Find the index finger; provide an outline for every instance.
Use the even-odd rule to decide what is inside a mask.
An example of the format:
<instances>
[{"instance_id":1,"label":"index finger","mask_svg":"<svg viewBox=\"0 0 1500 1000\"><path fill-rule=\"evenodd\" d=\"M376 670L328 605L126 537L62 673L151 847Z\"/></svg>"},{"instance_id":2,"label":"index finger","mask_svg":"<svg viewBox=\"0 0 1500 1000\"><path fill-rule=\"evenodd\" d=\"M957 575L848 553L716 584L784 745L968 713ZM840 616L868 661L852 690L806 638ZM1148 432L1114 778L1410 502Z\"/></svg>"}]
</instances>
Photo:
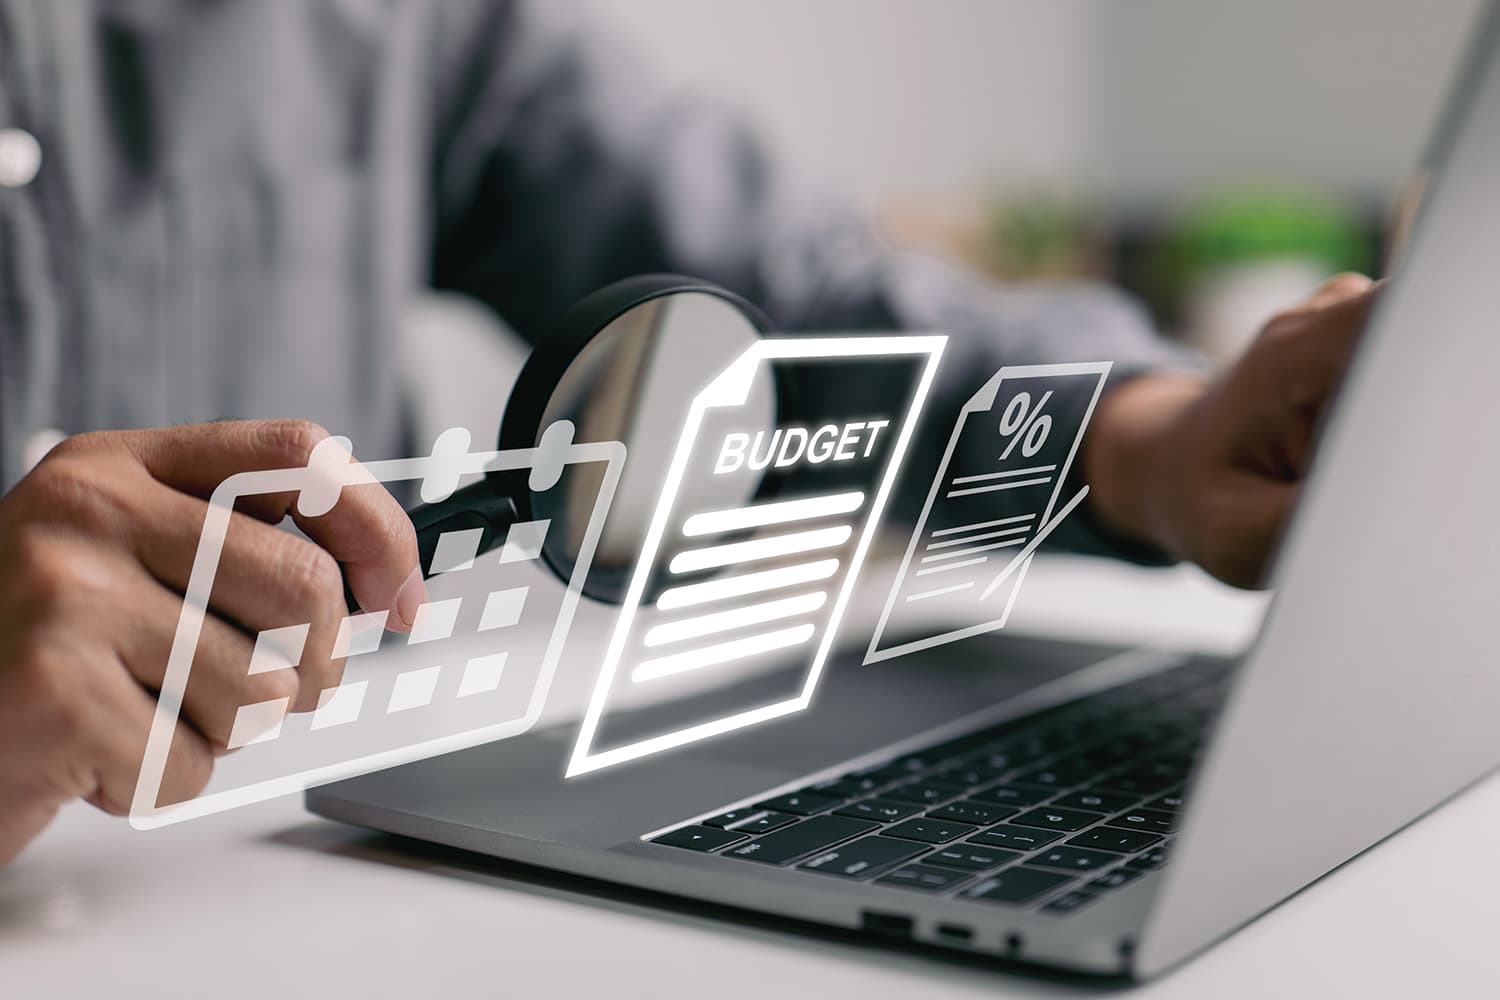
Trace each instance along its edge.
<instances>
[{"instance_id":1,"label":"index finger","mask_svg":"<svg viewBox=\"0 0 1500 1000\"><path fill-rule=\"evenodd\" d=\"M295 491L246 497L237 506L246 513L273 524L291 514L299 529L341 563L355 598L363 610L391 610L391 626L409 629L420 605L426 602L415 533L408 516L382 484L374 481L344 488L330 511L314 518L298 512ZM329 435L315 423L297 420L252 420L193 425L155 430L119 432L111 437L137 458L154 478L185 493L206 498L227 478L241 472L306 466L314 448Z\"/></svg>"}]
</instances>

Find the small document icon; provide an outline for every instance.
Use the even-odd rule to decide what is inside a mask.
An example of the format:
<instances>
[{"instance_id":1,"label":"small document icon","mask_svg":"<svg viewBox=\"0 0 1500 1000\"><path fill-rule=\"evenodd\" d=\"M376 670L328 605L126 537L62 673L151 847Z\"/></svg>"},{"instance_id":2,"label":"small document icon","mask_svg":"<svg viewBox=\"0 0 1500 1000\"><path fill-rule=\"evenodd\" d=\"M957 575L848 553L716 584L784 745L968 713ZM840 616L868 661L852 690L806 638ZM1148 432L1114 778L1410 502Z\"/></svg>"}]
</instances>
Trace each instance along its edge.
<instances>
[{"instance_id":1,"label":"small document icon","mask_svg":"<svg viewBox=\"0 0 1500 1000\"><path fill-rule=\"evenodd\" d=\"M1103 363L1003 367L963 406L864 661L871 663L999 629L1005 625L1035 550L1086 496L1087 486L1068 497L1060 496L1111 365ZM933 607L955 612L968 620L934 622Z\"/></svg>"},{"instance_id":2,"label":"small document icon","mask_svg":"<svg viewBox=\"0 0 1500 1000\"><path fill-rule=\"evenodd\" d=\"M567 770L570 777L801 710L808 705L935 372L946 338L939 335L762 339L734 361L692 400ZM752 414L753 390L768 381L814 387L777 415L774 429ZM618 710L641 694L670 691L674 697L644 713ZM853 384L867 391L819 392L817 386ZM745 681L760 664L786 667ZM750 498L743 504L725 505L725 495Z\"/></svg>"}]
</instances>

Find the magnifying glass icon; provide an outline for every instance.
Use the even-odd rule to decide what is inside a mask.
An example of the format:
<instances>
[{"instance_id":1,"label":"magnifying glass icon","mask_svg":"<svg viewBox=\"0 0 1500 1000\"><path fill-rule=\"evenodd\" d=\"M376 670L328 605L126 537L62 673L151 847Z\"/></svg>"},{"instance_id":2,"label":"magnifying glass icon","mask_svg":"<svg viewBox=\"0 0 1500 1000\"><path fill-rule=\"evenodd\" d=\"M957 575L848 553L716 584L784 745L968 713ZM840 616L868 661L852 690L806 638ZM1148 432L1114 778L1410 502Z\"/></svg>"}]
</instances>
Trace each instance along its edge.
<instances>
[{"instance_id":1,"label":"magnifying glass icon","mask_svg":"<svg viewBox=\"0 0 1500 1000\"><path fill-rule=\"evenodd\" d=\"M569 433L577 441L619 441L625 443L628 461L582 590L587 596L610 604L623 601L681 424L696 392L769 330L769 320L749 302L709 283L672 275L647 275L627 279L595 292L574 306L536 346L518 376L500 422L499 450L542 448L549 434ZM431 566L439 538L447 532L481 529L480 553L499 547L513 524L543 519L553 522L539 553L549 568L565 581L571 578L578 561L586 517L575 517L574 505L587 515L601 471L586 463L564 467L555 486L535 492L525 470L494 472L438 501L409 509L423 568ZM778 478L713 477L693 486L704 506L736 507L768 496L778 488ZM769 380L758 385L742 412L748 426L774 428L787 389Z\"/></svg>"}]
</instances>

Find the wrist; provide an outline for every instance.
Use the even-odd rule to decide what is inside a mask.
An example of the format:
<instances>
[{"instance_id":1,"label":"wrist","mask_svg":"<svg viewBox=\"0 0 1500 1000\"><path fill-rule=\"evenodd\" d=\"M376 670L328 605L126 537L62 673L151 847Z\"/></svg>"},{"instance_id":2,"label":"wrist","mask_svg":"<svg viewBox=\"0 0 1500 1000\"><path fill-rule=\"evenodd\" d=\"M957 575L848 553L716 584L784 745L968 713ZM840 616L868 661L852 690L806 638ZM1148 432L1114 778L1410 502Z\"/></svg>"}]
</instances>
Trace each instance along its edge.
<instances>
[{"instance_id":1,"label":"wrist","mask_svg":"<svg viewBox=\"0 0 1500 1000\"><path fill-rule=\"evenodd\" d=\"M1103 531L1127 543L1158 549L1178 559L1185 556L1175 538L1169 501L1178 487L1174 485L1174 469L1182 464L1172 461L1173 438L1188 410L1204 396L1209 380L1201 374L1170 371L1142 374L1106 392L1099 400L1083 448L1083 472L1090 489L1089 503L1095 521Z\"/></svg>"}]
</instances>

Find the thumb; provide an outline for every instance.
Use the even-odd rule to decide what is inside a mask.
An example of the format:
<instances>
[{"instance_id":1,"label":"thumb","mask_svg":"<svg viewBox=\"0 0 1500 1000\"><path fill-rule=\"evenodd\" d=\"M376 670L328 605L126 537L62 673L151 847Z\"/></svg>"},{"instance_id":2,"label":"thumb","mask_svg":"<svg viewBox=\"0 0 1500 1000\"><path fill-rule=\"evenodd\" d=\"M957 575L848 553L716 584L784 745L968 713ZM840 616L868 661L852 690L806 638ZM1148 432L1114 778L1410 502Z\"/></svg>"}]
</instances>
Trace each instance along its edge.
<instances>
[{"instance_id":1,"label":"thumb","mask_svg":"<svg viewBox=\"0 0 1500 1000\"><path fill-rule=\"evenodd\" d=\"M1368 276L1357 272L1343 272L1326 279L1307 299L1305 305L1320 307L1331 305L1360 295L1370 290L1377 282Z\"/></svg>"},{"instance_id":2,"label":"thumb","mask_svg":"<svg viewBox=\"0 0 1500 1000\"><path fill-rule=\"evenodd\" d=\"M1249 474L1237 476L1218 492L1213 502L1219 508L1201 522L1208 527L1201 555L1196 560L1209 572L1222 581L1241 588L1254 588L1263 585L1267 571L1299 496L1299 484Z\"/></svg>"}]
</instances>

